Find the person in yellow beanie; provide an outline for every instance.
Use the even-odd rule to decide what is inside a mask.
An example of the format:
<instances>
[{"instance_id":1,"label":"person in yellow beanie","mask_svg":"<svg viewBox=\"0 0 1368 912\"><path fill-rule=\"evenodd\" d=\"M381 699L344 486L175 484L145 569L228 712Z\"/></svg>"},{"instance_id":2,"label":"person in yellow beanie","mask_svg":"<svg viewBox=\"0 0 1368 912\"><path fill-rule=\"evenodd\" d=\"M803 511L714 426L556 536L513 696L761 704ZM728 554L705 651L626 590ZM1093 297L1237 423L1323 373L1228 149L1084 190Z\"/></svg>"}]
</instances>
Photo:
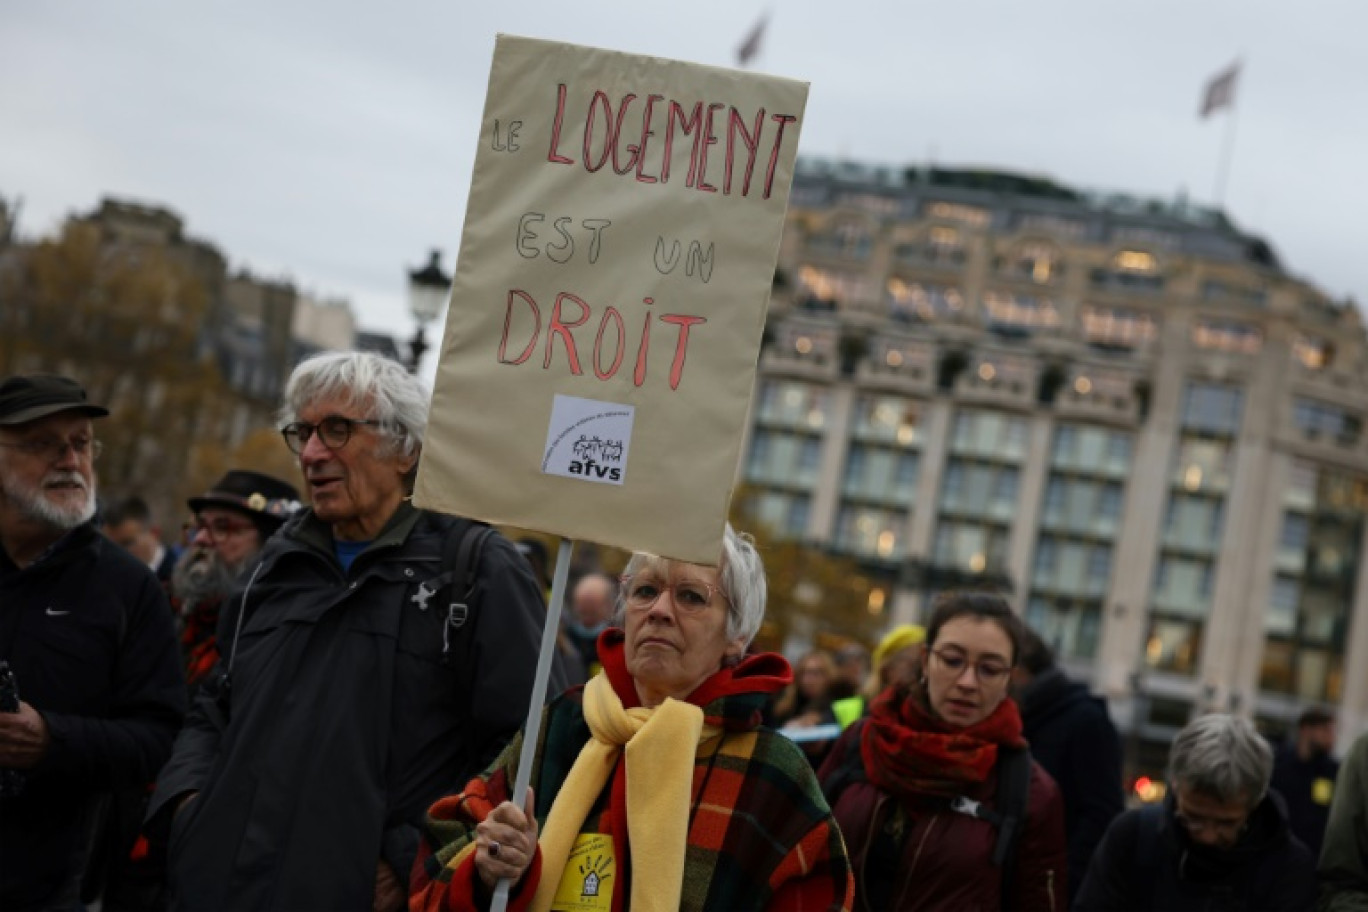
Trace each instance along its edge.
<instances>
[{"instance_id":1,"label":"person in yellow beanie","mask_svg":"<svg viewBox=\"0 0 1368 912\"><path fill-rule=\"evenodd\" d=\"M839 725L844 729L864 715L867 707L872 700L892 683L911 683L917 679L919 671L919 647L925 640L925 628L910 623L895 627L885 635L873 652L871 673L860 694L833 702L832 711Z\"/></svg>"}]
</instances>

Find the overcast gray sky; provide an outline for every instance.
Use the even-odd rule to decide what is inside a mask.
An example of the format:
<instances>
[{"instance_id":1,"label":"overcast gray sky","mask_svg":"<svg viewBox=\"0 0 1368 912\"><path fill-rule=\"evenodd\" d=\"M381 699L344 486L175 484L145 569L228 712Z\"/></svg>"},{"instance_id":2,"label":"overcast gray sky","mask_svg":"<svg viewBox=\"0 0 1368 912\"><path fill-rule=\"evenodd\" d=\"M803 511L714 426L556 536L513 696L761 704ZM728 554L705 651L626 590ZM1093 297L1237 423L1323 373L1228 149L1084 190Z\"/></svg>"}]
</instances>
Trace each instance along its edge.
<instances>
[{"instance_id":1,"label":"overcast gray sky","mask_svg":"<svg viewBox=\"0 0 1368 912\"><path fill-rule=\"evenodd\" d=\"M520 0L455 3L253 0L190 3L167 0L67 3L12 0L0 6L0 195L23 198L21 229L28 235L52 233L67 214L91 210L105 194L168 206L182 215L191 234L213 241L238 266L351 301L363 326L408 336L404 267L421 265L431 246L446 250L448 269L457 250L495 33L503 32L729 66L742 39L767 9L770 19L755 69L812 83L799 154L849 157L870 162L988 166L1044 174L1072 186L1212 202L1228 114L1201 121L1196 114L1205 83L1239 56L1243 62L1225 207L1240 226L1268 238L1288 268L1336 296L1368 301L1368 258L1359 247L1368 206L1368 53L1368 4L1358 0L1151 0L1145 3L1078 0L915 2L911 0L692 0L686 3Z\"/></svg>"}]
</instances>

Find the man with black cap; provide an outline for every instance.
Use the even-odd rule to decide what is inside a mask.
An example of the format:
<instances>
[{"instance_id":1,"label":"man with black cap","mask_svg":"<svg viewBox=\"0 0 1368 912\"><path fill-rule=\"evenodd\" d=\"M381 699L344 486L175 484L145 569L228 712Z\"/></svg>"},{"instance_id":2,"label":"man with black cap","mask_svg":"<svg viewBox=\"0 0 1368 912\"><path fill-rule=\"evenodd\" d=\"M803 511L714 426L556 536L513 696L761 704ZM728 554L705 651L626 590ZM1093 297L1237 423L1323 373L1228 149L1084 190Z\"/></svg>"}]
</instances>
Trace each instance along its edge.
<instances>
[{"instance_id":1,"label":"man with black cap","mask_svg":"<svg viewBox=\"0 0 1368 912\"><path fill-rule=\"evenodd\" d=\"M0 804L0 909L79 908L82 877L103 804L112 790L149 783L168 755L187 702L166 595L149 569L94 529L95 487L94 463L102 447L94 436L92 419L109 415L74 381L63 376L12 376L0 382L0 659L12 668L21 699L17 713L0 712L0 768L12 771Z\"/></svg>"},{"instance_id":2,"label":"man with black cap","mask_svg":"<svg viewBox=\"0 0 1368 912\"><path fill-rule=\"evenodd\" d=\"M246 566L256 557L262 546L301 506L297 490L286 482L266 474L244 469L229 470L208 492L187 501L197 520L193 539L172 573L173 604L182 623L181 643L186 662L187 683L193 688L207 676L217 658L215 632L221 603Z\"/></svg>"}]
</instances>

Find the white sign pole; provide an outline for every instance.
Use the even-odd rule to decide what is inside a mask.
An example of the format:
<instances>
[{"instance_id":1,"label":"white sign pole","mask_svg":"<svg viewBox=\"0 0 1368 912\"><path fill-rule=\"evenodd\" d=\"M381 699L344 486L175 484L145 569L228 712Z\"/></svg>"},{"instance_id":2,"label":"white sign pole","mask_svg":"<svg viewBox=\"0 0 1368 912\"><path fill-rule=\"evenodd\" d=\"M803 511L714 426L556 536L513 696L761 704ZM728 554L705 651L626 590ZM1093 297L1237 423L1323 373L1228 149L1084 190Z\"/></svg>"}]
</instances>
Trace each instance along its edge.
<instances>
[{"instance_id":1,"label":"white sign pole","mask_svg":"<svg viewBox=\"0 0 1368 912\"><path fill-rule=\"evenodd\" d=\"M559 545L551 592L532 693L523 732L523 740L511 801L521 809L524 805L537 750L541 718L560 627L561 610L564 600L574 542L570 539L562 539ZM511 884L507 879L501 879L496 886L491 906L492 912L506 912Z\"/></svg>"}]
</instances>

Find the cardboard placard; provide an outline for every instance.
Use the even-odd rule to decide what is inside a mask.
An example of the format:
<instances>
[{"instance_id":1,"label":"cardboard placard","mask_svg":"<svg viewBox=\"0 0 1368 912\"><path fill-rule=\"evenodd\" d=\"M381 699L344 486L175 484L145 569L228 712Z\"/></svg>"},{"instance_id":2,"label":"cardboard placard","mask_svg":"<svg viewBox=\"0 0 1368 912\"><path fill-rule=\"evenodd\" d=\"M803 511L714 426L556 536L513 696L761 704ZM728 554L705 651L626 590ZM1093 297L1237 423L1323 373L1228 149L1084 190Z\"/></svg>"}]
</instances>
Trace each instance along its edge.
<instances>
[{"instance_id":1,"label":"cardboard placard","mask_svg":"<svg viewBox=\"0 0 1368 912\"><path fill-rule=\"evenodd\" d=\"M498 36L459 256L414 501L426 508L704 564L717 564L764 325L807 93L806 82L528 38Z\"/></svg>"}]
</instances>

